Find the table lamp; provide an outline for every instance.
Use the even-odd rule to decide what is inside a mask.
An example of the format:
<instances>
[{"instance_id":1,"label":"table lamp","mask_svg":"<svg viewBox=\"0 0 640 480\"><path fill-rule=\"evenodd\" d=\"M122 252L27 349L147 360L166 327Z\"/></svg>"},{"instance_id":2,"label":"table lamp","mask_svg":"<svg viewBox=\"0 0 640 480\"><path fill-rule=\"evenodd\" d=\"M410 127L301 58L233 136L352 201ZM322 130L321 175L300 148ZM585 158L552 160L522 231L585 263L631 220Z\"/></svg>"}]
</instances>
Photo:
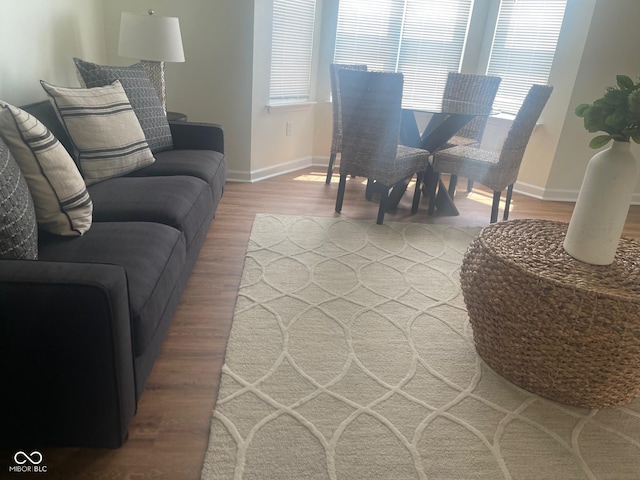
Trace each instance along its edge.
<instances>
[{"instance_id":1,"label":"table lamp","mask_svg":"<svg viewBox=\"0 0 640 480\"><path fill-rule=\"evenodd\" d=\"M166 103L164 69L164 62L185 62L179 23L179 19L175 17L166 17L155 15L151 8L146 14L140 13L122 12L119 38L118 55L127 58L139 59L157 90L162 104L166 112Z\"/></svg>"}]
</instances>

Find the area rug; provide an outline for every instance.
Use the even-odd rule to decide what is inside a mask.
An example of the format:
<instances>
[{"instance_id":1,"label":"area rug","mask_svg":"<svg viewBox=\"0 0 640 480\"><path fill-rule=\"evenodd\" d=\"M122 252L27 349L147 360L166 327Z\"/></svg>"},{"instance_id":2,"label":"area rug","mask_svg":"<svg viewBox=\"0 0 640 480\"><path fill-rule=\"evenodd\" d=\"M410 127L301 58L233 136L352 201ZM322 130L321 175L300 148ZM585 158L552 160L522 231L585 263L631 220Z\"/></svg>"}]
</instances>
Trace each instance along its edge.
<instances>
[{"instance_id":1,"label":"area rug","mask_svg":"<svg viewBox=\"0 0 640 480\"><path fill-rule=\"evenodd\" d=\"M475 353L472 334L459 286L459 267L468 244L480 229L437 225L362 222L345 219L258 215L254 222L221 379L202 476L203 480L275 480L542 479L640 479L640 400L623 408L596 410L574 408L546 400L514 386L487 367Z\"/></svg>"}]
</instances>

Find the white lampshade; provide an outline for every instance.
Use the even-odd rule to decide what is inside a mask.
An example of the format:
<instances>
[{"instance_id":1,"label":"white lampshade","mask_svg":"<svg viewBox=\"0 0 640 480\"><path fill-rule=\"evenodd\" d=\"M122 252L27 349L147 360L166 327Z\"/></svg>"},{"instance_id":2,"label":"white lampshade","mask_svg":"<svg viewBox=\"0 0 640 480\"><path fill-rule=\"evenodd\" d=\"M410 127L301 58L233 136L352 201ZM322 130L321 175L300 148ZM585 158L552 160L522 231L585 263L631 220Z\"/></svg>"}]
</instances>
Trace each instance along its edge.
<instances>
[{"instance_id":1,"label":"white lampshade","mask_svg":"<svg viewBox=\"0 0 640 480\"><path fill-rule=\"evenodd\" d=\"M150 61L181 62L185 61L180 29L178 18L154 15L151 9L148 14L125 12L121 13L121 20L118 51L118 55L124 57Z\"/></svg>"}]
</instances>

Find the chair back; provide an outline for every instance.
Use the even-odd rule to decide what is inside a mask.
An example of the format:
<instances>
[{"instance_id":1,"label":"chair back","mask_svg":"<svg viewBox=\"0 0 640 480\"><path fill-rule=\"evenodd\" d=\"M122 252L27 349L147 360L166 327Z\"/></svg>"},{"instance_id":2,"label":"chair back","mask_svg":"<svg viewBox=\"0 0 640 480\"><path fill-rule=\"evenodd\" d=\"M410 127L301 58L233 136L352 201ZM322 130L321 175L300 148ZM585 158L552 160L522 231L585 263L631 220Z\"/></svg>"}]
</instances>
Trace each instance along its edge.
<instances>
[{"instance_id":1,"label":"chair back","mask_svg":"<svg viewBox=\"0 0 640 480\"><path fill-rule=\"evenodd\" d=\"M552 85L541 85L536 84L532 85L517 114L508 133L499 156L498 165L501 170L505 185L510 185L516 181L523 156L534 128L553 90Z\"/></svg>"},{"instance_id":2,"label":"chair back","mask_svg":"<svg viewBox=\"0 0 640 480\"><path fill-rule=\"evenodd\" d=\"M337 72L341 69L346 69L362 71L367 71L367 65L359 64L330 64L330 77L332 104L333 119L332 142L331 152L334 153L341 151L341 139L342 135L340 99L340 88L338 74Z\"/></svg>"},{"instance_id":3,"label":"chair back","mask_svg":"<svg viewBox=\"0 0 640 480\"><path fill-rule=\"evenodd\" d=\"M342 157L340 165L340 173L373 178L382 182L395 175L394 171L399 135L403 86L403 77L402 73L360 71L343 69L338 72L340 87L340 98L342 118Z\"/></svg>"},{"instance_id":4,"label":"chair back","mask_svg":"<svg viewBox=\"0 0 640 480\"><path fill-rule=\"evenodd\" d=\"M454 100L475 103L485 106L489 109L492 107L497 91L501 82L501 77L485 75L449 72L443 95L443 100ZM488 116L480 116L473 119L460 130L456 134L457 137L463 137L476 143L480 144L485 128Z\"/></svg>"}]
</instances>

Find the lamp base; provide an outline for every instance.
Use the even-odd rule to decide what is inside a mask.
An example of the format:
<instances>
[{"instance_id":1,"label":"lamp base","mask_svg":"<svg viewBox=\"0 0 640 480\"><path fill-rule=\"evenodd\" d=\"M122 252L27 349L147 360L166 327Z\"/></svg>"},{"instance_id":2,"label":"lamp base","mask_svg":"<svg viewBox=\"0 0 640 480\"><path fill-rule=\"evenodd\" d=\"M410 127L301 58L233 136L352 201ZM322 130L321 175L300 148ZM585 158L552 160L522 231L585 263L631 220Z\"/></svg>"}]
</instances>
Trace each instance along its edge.
<instances>
[{"instance_id":1,"label":"lamp base","mask_svg":"<svg viewBox=\"0 0 640 480\"><path fill-rule=\"evenodd\" d=\"M164 61L153 61L141 60L140 62L157 91L163 107L166 113L166 99L165 86Z\"/></svg>"}]
</instances>

